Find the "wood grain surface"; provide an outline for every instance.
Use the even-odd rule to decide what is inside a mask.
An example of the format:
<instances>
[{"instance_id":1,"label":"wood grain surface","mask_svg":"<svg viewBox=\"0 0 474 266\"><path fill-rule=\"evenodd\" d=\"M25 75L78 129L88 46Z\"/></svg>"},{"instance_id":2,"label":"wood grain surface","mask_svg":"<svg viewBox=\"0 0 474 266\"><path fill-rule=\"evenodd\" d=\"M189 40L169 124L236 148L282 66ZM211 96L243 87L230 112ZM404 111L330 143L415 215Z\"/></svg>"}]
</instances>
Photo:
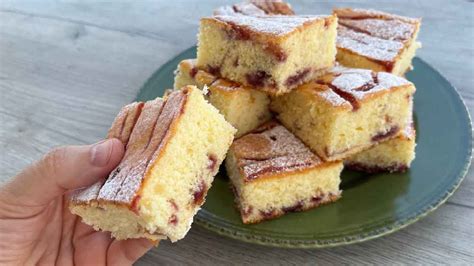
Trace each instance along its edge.
<instances>
[{"instance_id":1,"label":"wood grain surface","mask_svg":"<svg viewBox=\"0 0 474 266\"><path fill-rule=\"evenodd\" d=\"M199 17L208 15L224 1L97 1L0 1L0 139L0 181L5 181L55 146L70 144L84 144L98 141L103 137L121 106L133 100L140 87L151 74L169 59L196 43ZM166 264L323 264L357 263L368 264L408 263L431 264L474 264L474 175L471 167L466 178L456 193L436 211L420 221L391 235L364 243L330 249L314 250L290 250L264 247L243 243L218 236L194 225L187 238L175 244L164 242L146 254L137 265ZM293 1L294 9L301 14L327 14L335 6L368 7L424 19L420 35L423 47L417 54L436 68L456 86L473 116L474 106L474 7L472 1L403 1Z\"/></svg>"}]
</instances>

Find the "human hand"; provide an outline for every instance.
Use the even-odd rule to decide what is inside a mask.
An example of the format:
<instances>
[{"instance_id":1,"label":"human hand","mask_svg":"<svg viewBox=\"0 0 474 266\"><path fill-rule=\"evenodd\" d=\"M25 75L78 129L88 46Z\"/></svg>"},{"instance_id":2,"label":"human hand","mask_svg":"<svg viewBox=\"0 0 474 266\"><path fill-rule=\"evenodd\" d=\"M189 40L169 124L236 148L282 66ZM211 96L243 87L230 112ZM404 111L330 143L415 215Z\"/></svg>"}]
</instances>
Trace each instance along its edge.
<instances>
[{"instance_id":1,"label":"human hand","mask_svg":"<svg viewBox=\"0 0 474 266\"><path fill-rule=\"evenodd\" d=\"M30 166L17 175L9 182L0 188L0 264L31 265L43 264L74 265L128 265L134 262L153 246L152 242L146 239L125 240L121 241L111 239L110 234L103 232L97 232L91 227L82 223L78 217L70 213L68 207L67 196L72 190L88 186L105 177L117 166L123 156L124 148L121 142L116 139L110 139L93 145L81 146L69 146L56 149L49 153L39 161Z\"/></svg>"}]
</instances>

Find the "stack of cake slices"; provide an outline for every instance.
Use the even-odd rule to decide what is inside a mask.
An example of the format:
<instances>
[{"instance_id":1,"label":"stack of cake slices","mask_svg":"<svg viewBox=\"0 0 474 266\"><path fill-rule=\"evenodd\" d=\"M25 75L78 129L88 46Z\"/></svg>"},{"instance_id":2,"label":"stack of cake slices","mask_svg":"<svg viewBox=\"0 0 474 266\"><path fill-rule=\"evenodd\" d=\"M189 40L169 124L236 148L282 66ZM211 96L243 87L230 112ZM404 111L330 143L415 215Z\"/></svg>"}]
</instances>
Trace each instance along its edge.
<instances>
[{"instance_id":1,"label":"stack of cake slices","mask_svg":"<svg viewBox=\"0 0 474 266\"><path fill-rule=\"evenodd\" d=\"M341 196L341 173L344 167L369 173L406 171L415 157L415 133L413 121L413 107L414 85L402 77L411 67L411 61L419 44L416 40L421 20L369 10L337 9L330 15L295 15L290 5L282 1L258 0L218 8L213 16L201 18L200 23L197 58L184 60L177 67L174 88L164 96L147 102L138 102L125 106L116 117L107 137L121 139L126 152L119 165L105 179L73 193L69 208L97 230L109 231L117 239L139 238L180 240L186 235L197 212L204 202L220 164L224 161L243 223L255 223L278 217L289 212L303 211L338 200Z\"/></svg>"},{"instance_id":2,"label":"stack of cake slices","mask_svg":"<svg viewBox=\"0 0 474 266\"><path fill-rule=\"evenodd\" d=\"M243 223L255 223L280 216L288 212L301 211L335 201L341 197L340 176L343 167L369 173L406 171L415 157L415 131L413 121L413 97L416 87L402 76L411 69L411 62L420 43L416 41L421 21L378 11L346 8L334 10L332 15L295 15L290 5L286 2L265 0L240 3L215 9L213 16L201 18L198 39L197 59L182 60L176 71L174 89L178 90L185 85L194 85L205 91L207 100L218 109L228 122L237 129L236 137L227 155L226 167Z\"/></svg>"}]
</instances>

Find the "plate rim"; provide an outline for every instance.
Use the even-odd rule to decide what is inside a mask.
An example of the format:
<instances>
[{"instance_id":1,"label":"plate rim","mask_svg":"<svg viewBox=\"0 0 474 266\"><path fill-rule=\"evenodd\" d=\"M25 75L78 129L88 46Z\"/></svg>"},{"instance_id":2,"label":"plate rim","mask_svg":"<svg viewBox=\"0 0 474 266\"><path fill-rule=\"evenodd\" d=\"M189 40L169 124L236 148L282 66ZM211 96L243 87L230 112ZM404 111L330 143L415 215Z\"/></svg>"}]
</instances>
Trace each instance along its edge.
<instances>
[{"instance_id":1,"label":"plate rim","mask_svg":"<svg viewBox=\"0 0 474 266\"><path fill-rule=\"evenodd\" d=\"M388 235L404 228L418 221L434 211L447 201L459 187L467 174L472 158L472 133L472 121L466 105L457 88L435 68L433 67L424 60L417 56L415 58L419 60L437 74L445 82L453 88L453 93L461 103L463 108L461 108L468 121L467 126L469 130L468 147L467 155L463 163L463 168L458 174L453 185L446 190L437 198L405 218L383 226L361 233L356 233L348 236L322 240L323 239L301 240L276 238L272 236L253 235L252 233L233 230L226 226L219 226L219 221L211 221L209 216L214 214L202 209L198 212L195 219L195 224L219 235L249 243L266 246L295 249L307 249L326 248L352 244L364 242L373 239ZM196 49L196 45L182 51L155 70L152 74L140 88L135 99L137 99L141 91L148 86L158 72L178 60L181 55Z\"/></svg>"}]
</instances>

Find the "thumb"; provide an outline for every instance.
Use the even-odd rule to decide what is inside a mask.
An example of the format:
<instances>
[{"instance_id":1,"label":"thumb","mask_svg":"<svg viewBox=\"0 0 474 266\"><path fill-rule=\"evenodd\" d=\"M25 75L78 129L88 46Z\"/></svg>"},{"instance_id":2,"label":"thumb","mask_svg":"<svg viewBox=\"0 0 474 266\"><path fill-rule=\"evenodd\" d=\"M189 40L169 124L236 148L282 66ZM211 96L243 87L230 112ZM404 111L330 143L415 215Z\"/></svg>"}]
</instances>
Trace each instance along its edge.
<instances>
[{"instance_id":1,"label":"thumb","mask_svg":"<svg viewBox=\"0 0 474 266\"><path fill-rule=\"evenodd\" d=\"M117 166L124 154L124 148L122 143L117 139L108 139L92 145L76 146L68 146L57 148L50 152L39 161L28 167L15 177L0 190L0 195L8 197L8 201L21 205L34 206L43 205L48 203L55 198L62 195L68 191L90 185L99 179L105 177Z\"/></svg>"}]
</instances>

